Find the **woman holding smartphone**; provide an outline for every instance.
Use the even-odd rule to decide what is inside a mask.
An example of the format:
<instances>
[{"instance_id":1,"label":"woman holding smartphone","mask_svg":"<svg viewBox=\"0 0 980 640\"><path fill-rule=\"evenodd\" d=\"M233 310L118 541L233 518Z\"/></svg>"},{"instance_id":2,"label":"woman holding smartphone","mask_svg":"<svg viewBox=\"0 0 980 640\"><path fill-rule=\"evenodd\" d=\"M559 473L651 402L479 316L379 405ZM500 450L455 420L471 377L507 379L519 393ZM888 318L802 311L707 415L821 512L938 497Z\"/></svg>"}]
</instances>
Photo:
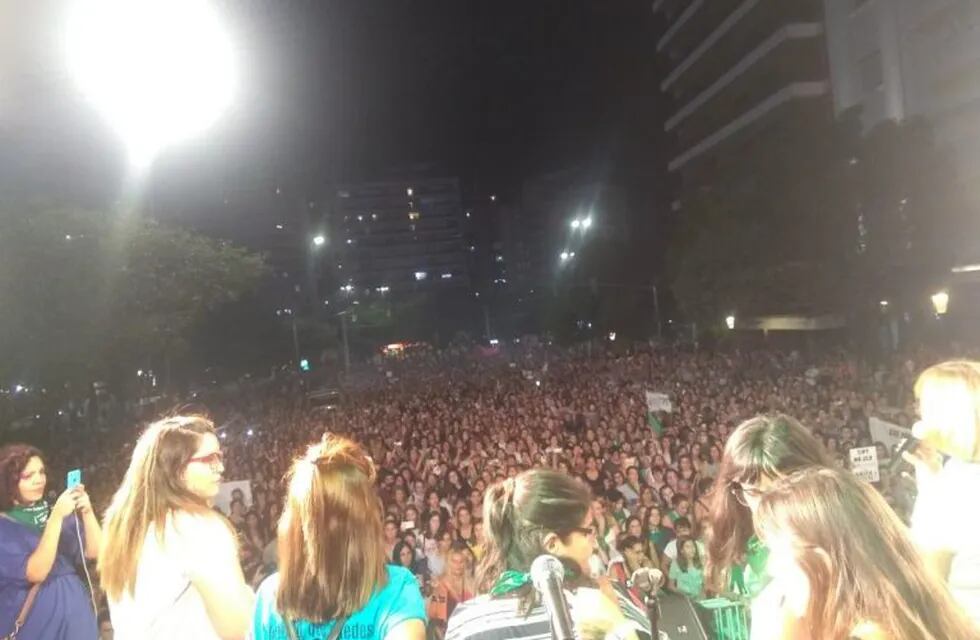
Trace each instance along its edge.
<instances>
[{"instance_id":1,"label":"woman holding smartphone","mask_svg":"<svg viewBox=\"0 0 980 640\"><path fill-rule=\"evenodd\" d=\"M96 618L88 591L76 573L76 565L84 556L92 560L96 557L101 537L101 531L84 487L80 484L63 492L52 507L43 498L47 484L46 468L40 450L24 444L13 444L0 449L0 583L0 638L13 634L21 640L43 639L60 640L93 640L98 637Z\"/></svg>"}]
</instances>

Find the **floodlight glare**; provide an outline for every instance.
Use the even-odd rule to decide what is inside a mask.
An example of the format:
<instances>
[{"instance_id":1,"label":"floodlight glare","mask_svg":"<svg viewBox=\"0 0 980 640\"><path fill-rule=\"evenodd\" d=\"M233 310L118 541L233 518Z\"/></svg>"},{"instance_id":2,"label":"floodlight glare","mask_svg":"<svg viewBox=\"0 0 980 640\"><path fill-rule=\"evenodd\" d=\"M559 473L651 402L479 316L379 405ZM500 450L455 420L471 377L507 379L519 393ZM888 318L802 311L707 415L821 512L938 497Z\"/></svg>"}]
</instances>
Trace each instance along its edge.
<instances>
[{"instance_id":1,"label":"floodlight glare","mask_svg":"<svg viewBox=\"0 0 980 640\"><path fill-rule=\"evenodd\" d=\"M86 96L123 138L134 166L146 167L163 147L195 135L214 123L231 102L236 83L235 62L232 44L211 4L205 0L73 0L66 24L66 54L71 73Z\"/></svg>"}]
</instances>

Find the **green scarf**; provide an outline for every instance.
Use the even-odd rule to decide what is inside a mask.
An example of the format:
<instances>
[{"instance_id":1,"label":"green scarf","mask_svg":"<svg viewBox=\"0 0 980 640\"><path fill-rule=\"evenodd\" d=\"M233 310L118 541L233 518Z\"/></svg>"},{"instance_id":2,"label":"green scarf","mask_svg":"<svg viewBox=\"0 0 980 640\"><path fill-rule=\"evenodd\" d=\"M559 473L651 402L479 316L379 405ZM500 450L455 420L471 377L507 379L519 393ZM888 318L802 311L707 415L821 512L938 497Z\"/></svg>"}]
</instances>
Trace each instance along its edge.
<instances>
[{"instance_id":1,"label":"green scarf","mask_svg":"<svg viewBox=\"0 0 980 640\"><path fill-rule=\"evenodd\" d=\"M523 587L531 582L530 574L513 570L505 570L499 577L491 589L490 594L494 596L506 595ZM574 576L566 567L565 572L565 580Z\"/></svg>"},{"instance_id":2,"label":"green scarf","mask_svg":"<svg viewBox=\"0 0 980 640\"><path fill-rule=\"evenodd\" d=\"M512 570L507 570L502 573L494 584L490 591L491 595L496 596L504 595L510 593L519 589L530 583L530 574Z\"/></svg>"},{"instance_id":3,"label":"green scarf","mask_svg":"<svg viewBox=\"0 0 980 640\"><path fill-rule=\"evenodd\" d=\"M45 525L48 519L50 513L50 509L46 501L42 499L30 505L24 506L15 506L4 513L13 520L38 531L43 531Z\"/></svg>"}]
</instances>

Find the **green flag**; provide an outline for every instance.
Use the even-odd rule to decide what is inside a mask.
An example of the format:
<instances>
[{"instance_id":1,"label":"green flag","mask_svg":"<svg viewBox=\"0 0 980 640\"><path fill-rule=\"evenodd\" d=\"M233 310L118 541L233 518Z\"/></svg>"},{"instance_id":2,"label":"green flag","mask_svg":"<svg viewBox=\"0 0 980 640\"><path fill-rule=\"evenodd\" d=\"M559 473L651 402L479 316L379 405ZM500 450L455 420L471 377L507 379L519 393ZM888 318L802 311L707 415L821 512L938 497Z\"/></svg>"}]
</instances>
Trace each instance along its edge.
<instances>
[{"instance_id":1,"label":"green flag","mask_svg":"<svg viewBox=\"0 0 980 640\"><path fill-rule=\"evenodd\" d=\"M648 412L648 424L655 434L659 436L663 434L663 425L654 412Z\"/></svg>"}]
</instances>

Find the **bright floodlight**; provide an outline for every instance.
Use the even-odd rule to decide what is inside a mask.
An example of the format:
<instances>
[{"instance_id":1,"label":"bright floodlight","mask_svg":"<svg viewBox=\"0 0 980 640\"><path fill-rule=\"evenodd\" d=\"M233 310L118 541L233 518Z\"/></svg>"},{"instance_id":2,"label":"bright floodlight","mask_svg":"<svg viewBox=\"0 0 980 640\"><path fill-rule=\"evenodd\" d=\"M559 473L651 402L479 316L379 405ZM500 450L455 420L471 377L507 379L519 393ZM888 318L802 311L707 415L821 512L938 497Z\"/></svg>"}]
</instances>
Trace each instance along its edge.
<instances>
[{"instance_id":1,"label":"bright floodlight","mask_svg":"<svg viewBox=\"0 0 980 640\"><path fill-rule=\"evenodd\" d=\"M947 313L949 301L949 296L948 292L943 290L937 292L930 297L935 311L937 315L943 315Z\"/></svg>"},{"instance_id":2,"label":"bright floodlight","mask_svg":"<svg viewBox=\"0 0 980 640\"><path fill-rule=\"evenodd\" d=\"M66 51L71 72L86 95L124 139L134 166L146 167L162 147L195 135L213 123L231 102L235 84L234 59L231 42L208 0L75 0L68 18Z\"/></svg>"},{"instance_id":3,"label":"bright floodlight","mask_svg":"<svg viewBox=\"0 0 980 640\"><path fill-rule=\"evenodd\" d=\"M591 227L592 223L592 219L591 215L583 219L581 223L582 229L585 230Z\"/></svg>"},{"instance_id":4,"label":"bright floodlight","mask_svg":"<svg viewBox=\"0 0 980 640\"><path fill-rule=\"evenodd\" d=\"M326 240L324 236L322 235L316 235L313 239L313 244L318 247L322 246L325 244Z\"/></svg>"},{"instance_id":5,"label":"bright floodlight","mask_svg":"<svg viewBox=\"0 0 980 640\"><path fill-rule=\"evenodd\" d=\"M726 325L729 330L734 330L735 326L735 317L734 315L730 315L725 318Z\"/></svg>"},{"instance_id":6,"label":"bright floodlight","mask_svg":"<svg viewBox=\"0 0 980 640\"><path fill-rule=\"evenodd\" d=\"M563 262L564 261L568 260L570 256L569 252L565 251L564 251L560 254L560 258Z\"/></svg>"},{"instance_id":7,"label":"bright floodlight","mask_svg":"<svg viewBox=\"0 0 980 640\"><path fill-rule=\"evenodd\" d=\"M578 229L581 223L581 221L580 220L576 218L571 221L570 225L572 229Z\"/></svg>"}]
</instances>

